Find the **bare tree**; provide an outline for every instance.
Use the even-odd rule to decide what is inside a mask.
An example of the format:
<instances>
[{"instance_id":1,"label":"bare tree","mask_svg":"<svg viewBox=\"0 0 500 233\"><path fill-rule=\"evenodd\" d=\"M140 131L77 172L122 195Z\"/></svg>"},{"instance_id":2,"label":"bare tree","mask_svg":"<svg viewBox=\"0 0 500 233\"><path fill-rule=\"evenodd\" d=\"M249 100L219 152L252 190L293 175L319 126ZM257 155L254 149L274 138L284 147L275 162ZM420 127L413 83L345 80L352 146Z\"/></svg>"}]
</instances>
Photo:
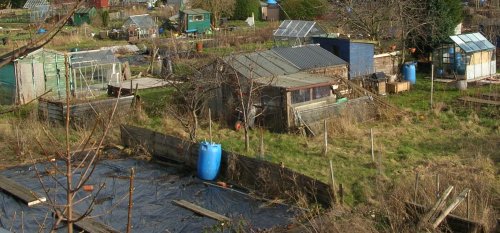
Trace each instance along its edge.
<instances>
[{"instance_id":1,"label":"bare tree","mask_svg":"<svg viewBox=\"0 0 500 233\"><path fill-rule=\"evenodd\" d=\"M177 77L174 75L167 76L168 85L175 90L167 107L167 112L179 122L180 122L184 129L189 135L191 142L197 142L197 133L199 126L199 115L206 106L208 102L214 95L215 90L220 87L220 77L218 73L206 66L199 70L192 67L192 71L191 74L185 77Z\"/></svg>"},{"instance_id":2,"label":"bare tree","mask_svg":"<svg viewBox=\"0 0 500 233\"><path fill-rule=\"evenodd\" d=\"M225 16L229 17L233 15L236 3L236 1L234 0L192 0L191 3L193 7L202 8L211 12L213 18L212 25L217 28L219 17Z\"/></svg>"},{"instance_id":3,"label":"bare tree","mask_svg":"<svg viewBox=\"0 0 500 233\"><path fill-rule=\"evenodd\" d=\"M54 135L45 128L43 128L46 137L55 150L51 151L46 147L38 137L36 140L37 144L49 162L50 169L54 171L49 177L56 182L58 187L62 188L66 192L64 203L60 203L49 195L51 190L42 179L43 176L37 165L34 166L37 177L48 200L48 206L54 214L56 218L52 226L52 231L57 230L62 221L66 222L68 231L70 233L74 232L74 224L79 221L90 216L98 196L105 184L100 184L95 193L86 196L80 199L75 199L77 194L82 191L92 175L100 158L101 152L111 126L118 104L119 95L107 119L98 118L95 122L90 133L85 137L72 149L72 144L70 138L72 133L70 121L70 99L71 99L68 69L69 64L67 55L65 55L66 75L66 103L65 124L65 139L63 143L59 142ZM82 203L86 198L90 201L83 213L77 213L74 208L76 204ZM98 127L103 120L106 124L98 136ZM65 166L61 168L57 166L57 160L65 162ZM61 182L56 176L62 175L65 181ZM77 178L73 177L77 173L81 175Z\"/></svg>"},{"instance_id":4,"label":"bare tree","mask_svg":"<svg viewBox=\"0 0 500 233\"><path fill-rule=\"evenodd\" d=\"M379 41L381 37L388 33L391 25L391 16L389 3L390 5L391 0L377 0L379 1L371 0L347 0L343 1L339 1L332 3L332 13L331 18L341 25L347 26L356 33L361 33L368 36L371 40Z\"/></svg>"},{"instance_id":5,"label":"bare tree","mask_svg":"<svg viewBox=\"0 0 500 233\"><path fill-rule=\"evenodd\" d=\"M243 77L235 69L224 69L222 76L225 76L224 84L230 87L235 92L233 92L236 96L238 107L242 115L241 119L243 122L242 126L243 126L245 142L245 149L248 153L250 149L250 128L254 126L255 119L264 114L265 108L260 101L262 96L262 90L273 82L274 76L266 79L261 79L257 81L254 77L254 72L250 69L250 77Z\"/></svg>"}]
</instances>

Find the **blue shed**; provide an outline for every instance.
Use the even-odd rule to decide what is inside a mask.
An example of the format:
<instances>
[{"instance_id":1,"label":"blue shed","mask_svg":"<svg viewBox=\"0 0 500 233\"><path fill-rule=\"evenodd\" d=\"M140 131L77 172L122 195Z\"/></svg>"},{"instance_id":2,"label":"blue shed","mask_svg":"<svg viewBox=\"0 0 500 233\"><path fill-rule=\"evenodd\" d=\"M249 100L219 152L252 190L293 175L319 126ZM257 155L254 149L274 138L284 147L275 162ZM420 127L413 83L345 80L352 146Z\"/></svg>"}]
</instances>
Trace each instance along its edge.
<instances>
[{"instance_id":1,"label":"blue shed","mask_svg":"<svg viewBox=\"0 0 500 233\"><path fill-rule=\"evenodd\" d=\"M321 47L331 52L342 59L349 63L349 78L351 79L362 76L374 73L374 43L370 41L360 41L341 38L321 37L313 37L313 42L320 44Z\"/></svg>"}]
</instances>

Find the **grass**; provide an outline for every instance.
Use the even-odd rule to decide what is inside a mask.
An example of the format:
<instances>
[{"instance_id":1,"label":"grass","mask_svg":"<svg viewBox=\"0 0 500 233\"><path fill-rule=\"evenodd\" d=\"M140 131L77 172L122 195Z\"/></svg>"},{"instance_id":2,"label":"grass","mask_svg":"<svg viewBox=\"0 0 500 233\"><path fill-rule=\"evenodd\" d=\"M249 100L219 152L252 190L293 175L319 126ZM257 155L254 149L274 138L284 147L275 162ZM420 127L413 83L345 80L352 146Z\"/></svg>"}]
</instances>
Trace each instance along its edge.
<instances>
[{"instance_id":1,"label":"grass","mask_svg":"<svg viewBox=\"0 0 500 233\"><path fill-rule=\"evenodd\" d=\"M351 205L373 202L377 191L376 181L381 178L380 171L384 180L395 180L402 176L413 176L415 170L422 169L432 164L451 161L455 164L463 164L468 159L480 156L490 157L496 161L500 160L500 130L498 130L498 117L481 113L474 115L475 109L465 109L456 101L457 97L486 90L491 87L473 88L466 92L460 92L440 83L435 85L435 102L441 102L448 105L448 109L437 111L429 111L429 99L430 81L419 76L418 83L413 87L412 91L387 97L390 102L408 110L409 114L402 119L390 121L386 120L351 125L347 133L330 133L329 138L329 153L326 157L322 155L322 137L310 138L292 134L280 134L264 131L265 151L265 160L277 163L283 163L286 167L329 183L330 172L328 160L333 160L335 177L338 183L343 183L347 193L346 202ZM251 145L250 152L246 152L244 146L244 136L242 131L237 132L219 124L213 124L214 141L221 143L224 149L254 157L258 154L260 130L250 131ZM182 135L180 127L171 119L163 119L163 126L157 117L162 105L150 104L156 111L147 110L154 123L146 123L147 127L175 135ZM375 153L378 161L371 162L369 128L375 131ZM205 119L201 119L201 129L198 139L203 140L209 138ZM150 97L143 99L146 103L163 99L156 96L168 95L167 92L152 92ZM379 158L382 163L377 165Z\"/></svg>"}]
</instances>

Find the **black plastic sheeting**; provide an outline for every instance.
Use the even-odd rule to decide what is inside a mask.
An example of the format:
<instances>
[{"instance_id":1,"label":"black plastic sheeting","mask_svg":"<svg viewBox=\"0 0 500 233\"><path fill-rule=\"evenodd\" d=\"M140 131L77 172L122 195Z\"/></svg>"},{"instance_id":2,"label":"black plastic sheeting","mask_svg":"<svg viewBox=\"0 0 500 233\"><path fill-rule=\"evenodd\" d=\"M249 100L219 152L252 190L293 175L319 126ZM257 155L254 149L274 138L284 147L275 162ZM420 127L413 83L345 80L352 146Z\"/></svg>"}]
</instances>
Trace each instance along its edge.
<instances>
[{"instance_id":1,"label":"black plastic sheeting","mask_svg":"<svg viewBox=\"0 0 500 233\"><path fill-rule=\"evenodd\" d=\"M97 220L114 228L121 232L125 231L127 222L128 198L130 168L134 167L136 172L133 199L134 204L132 225L135 232L202 232L206 231L217 232L223 229L217 221L194 213L172 203L172 200L183 199L207 209L231 218L234 226L249 230L268 229L275 226L285 226L293 221L296 211L285 205L270 205L234 191L206 185L196 177L194 172L184 172L180 169L160 165L140 160L126 159L103 161L99 163L91 178L86 184L94 184L93 195L97 193L99 184L106 184L97 196L96 203L91 215ZM0 228L11 229L16 232L20 232L23 226L25 232L38 232L46 217L45 224L48 228L43 232L48 232L54 220L46 205L40 205L29 207L7 194L0 191ZM33 166L24 166L1 171L1 174L39 193L44 194L42 187ZM60 204L65 203L65 190L51 177L47 175L42 177L44 184L49 189L49 196ZM76 211L82 214L93 198L88 198L76 206ZM50 164L36 164L38 171L42 172L50 170ZM81 191L77 195L77 199L89 196L90 192ZM64 185L65 179L62 175L55 178ZM64 164L60 162L56 164L60 169L64 169ZM81 176L76 172L75 181Z\"/></svg>"}]
</instances>

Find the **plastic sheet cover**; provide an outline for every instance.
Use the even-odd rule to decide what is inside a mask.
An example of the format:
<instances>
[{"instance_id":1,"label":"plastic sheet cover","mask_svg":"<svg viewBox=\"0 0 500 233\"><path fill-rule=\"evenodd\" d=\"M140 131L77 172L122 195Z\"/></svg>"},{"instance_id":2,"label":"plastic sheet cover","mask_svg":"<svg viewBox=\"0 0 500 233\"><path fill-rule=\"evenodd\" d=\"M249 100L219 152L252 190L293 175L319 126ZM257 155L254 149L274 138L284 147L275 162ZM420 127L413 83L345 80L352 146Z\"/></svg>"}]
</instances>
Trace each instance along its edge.
<instances>
[{"instance_id":1,"label":"plastic sheet cover","mask_svg":"<svg viewBox=\"0 0 500 233\"><path fill-rule=\"evenodd\" d=\"M104 187L97 196L93 210L91 214L94 219L110 226L121 232L125 232L127 221L128 197L130 168L134 167L136 171L133 199L132 225L135 232L216 232L229 230L218 227L219 223L215 220L196 214L191 211L173 204L172 200L183 199L207 209L226 216L232 219L233 225L249 230L268 229L272 227L285 226L293 221L297 211L286 205L270 205L237 192L207 185L195 176L195 172L187 171L138 160L126 159L103 161L99 163L92 177L87 183L94 186L93 195L97 193L99 185L104 183ZM54 219L47 205L38 205L30 208L7 193L0 192L0 228L10 229L14 232L38 232L46 217L45 228L42 232L49 232ZM33 166L24 166L1 171L1 174L41 194L45 194ZM65 184L65 178L60 175L53 178L46 171L51 171L51 166L47 164L37 164L37 170L48 175L41 177L44 184L49 190L49 198L61 204L65 203L65 191L55 180L57 179L61 184ZM75 206L77 212L83 213L92 198L89 198ZM77 195L77 199L87 196L91 193L82 190ZM65 169L63 162L57 162L58 169ZM75 181L81 176L77 171L74 176Z\"/></svg>"}]
</instances>

